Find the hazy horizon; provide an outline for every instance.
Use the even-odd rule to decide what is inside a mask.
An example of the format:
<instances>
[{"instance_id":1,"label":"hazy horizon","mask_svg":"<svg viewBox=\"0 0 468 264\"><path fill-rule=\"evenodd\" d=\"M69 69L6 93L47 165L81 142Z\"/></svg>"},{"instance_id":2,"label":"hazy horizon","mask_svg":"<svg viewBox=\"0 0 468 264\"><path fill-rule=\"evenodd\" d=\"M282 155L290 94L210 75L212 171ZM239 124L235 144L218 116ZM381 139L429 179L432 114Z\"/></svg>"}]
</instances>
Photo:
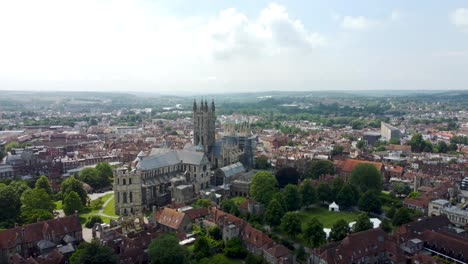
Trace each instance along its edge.
<instances>
[{"instance_id":1,"label":"hazy horizon","mask_svg":"<svg viewBox=\"0 0 468 264\"><path fill-rule=\"evenodd\" d=\"M0 90L138 92L148 92L158 94L191 94L275 91L297 91L458 90L468 90L468 3L464 1L404 1L378 2L369 0L355 1L235 1L211 1L205 0L190 2L178 0L170 1L62 1L58 0L30 1L0 1Z\"/></svg>"}]
</instances>

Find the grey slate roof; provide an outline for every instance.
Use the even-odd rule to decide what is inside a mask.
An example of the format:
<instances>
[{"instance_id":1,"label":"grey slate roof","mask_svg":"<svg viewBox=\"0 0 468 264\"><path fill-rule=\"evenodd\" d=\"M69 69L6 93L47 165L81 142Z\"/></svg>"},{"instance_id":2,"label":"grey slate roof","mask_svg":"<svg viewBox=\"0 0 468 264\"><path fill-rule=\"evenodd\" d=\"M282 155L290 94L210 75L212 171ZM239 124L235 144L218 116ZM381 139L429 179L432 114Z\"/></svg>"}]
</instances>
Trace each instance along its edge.
<instances>
[{"instance_id":1,"label":"grey slate roof","mask_svg":"<svg viewBox=\"0 0 468 264\"><path fill-rule=\"evenodd\" d=\"M228 178L229 178L236 174L245 172L245 169L242 163L238 162L234 164L232 164L221 168L219 169L223 171L225 177Z\"/></svg>"},{"instance_id":2,"label":"grey slate roof","mask_svg":"<svg viewBox=\"0 0 468 264\"><path fill-rule=\"evenodd\" d=\"M153 149L149 156L145 157L138 163L137 168L141 170L150 170L173 165L181 163L186 164L201 165L204 158L205 157L203 152L199 152L186 150L157 149L156 149Z\"/></svg>"}]
</instances>

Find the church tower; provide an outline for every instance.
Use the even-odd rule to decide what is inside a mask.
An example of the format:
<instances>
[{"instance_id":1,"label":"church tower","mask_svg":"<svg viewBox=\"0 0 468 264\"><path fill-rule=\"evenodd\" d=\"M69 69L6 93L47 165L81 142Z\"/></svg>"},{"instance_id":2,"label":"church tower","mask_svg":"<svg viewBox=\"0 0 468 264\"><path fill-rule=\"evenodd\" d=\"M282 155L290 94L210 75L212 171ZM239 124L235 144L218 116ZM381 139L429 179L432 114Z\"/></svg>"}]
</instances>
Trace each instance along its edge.
<instances>
[{"instance_id":1,"label":"church tower","mask_svg":"<svg viewBox=\"0 0 468 264\"><path fill-rule=\"evenodd\" d=\"M193 142L195 146L201 145L206 153L211 153L212 149L215 144L215 124L216 120L214 99L209 108L208 103L209 102L201 100L199 107L194 99L193 108L193 116L194 128L193 132L194 136L194 140Z\"/></svg>"}]
</instances>

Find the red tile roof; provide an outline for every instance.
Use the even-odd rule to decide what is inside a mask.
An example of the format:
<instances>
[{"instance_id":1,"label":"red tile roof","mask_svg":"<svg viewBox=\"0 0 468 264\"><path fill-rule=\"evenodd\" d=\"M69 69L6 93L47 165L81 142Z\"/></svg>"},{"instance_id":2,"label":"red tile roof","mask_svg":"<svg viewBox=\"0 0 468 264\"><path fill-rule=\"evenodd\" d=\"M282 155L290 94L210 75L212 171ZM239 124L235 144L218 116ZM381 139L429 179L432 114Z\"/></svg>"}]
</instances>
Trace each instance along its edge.
<instances>
[{"instance_id":1,"label":"red tile roof","mask_svg":"<svg viewBox=\"0 0 468 264\"><path fill-rule=\"evenodd\" d=\"M186 215L185 213L169 208L165 208L161 211L155 212L153 216L156 221L160 224L175 229L179 229L179 228L182 223L182 221Z\"/></svg>"},{"instance_id":2,"label":"red tile roof","mask_svg":"<svg viewBox=\"0 0 468 264\"><path fill-rule=\"evenodd\" d=\"M381 171L383 167L383 163L379 162L375 162L360 160L348 159L338 164L339 169L345 172L352 172L352 171L357 165L364 164L371 164L375 166L378 171Z\"/></svg>"},{"instance_id":3,"label":"red tile roof","mask_svg":"<svg viewBox=\"0 0 468 264\"><path fill-rule=\"evenodd\" d=\"M73 215L67 217L51 219L51 220L31 224L17 227L2 231L0 231L0 249L5 249L15 247L16 245L17 238L21 236L22 232L22 229L24 229L24 234L23 243L34 243L44 239L45 235L53 233L56 236L64 236L67 234L75 232L82 231L82 227L78 216Z\"/></svg>"}]
</instances>

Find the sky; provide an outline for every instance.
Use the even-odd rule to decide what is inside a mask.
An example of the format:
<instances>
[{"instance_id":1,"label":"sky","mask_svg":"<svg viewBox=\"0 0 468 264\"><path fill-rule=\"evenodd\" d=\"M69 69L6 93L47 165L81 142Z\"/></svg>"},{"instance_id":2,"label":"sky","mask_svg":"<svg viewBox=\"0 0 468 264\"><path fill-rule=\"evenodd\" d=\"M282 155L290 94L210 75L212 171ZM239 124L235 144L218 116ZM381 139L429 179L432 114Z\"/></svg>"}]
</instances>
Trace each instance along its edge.
<instances>
[{"instance_id":1,"label":"sky","mask_svg":"<svg viewBox=\"0 0 468 264\"><path fill-rule=\"evenodd\" d=\"M0 90L30 90L151 92L164 94L213 93L283 90L391 90L468 89L468 1L408 0L381 1L377 0L270 1L178 0L101 1L33 0L0 0Z\"/></svg>"}]
</instances>

